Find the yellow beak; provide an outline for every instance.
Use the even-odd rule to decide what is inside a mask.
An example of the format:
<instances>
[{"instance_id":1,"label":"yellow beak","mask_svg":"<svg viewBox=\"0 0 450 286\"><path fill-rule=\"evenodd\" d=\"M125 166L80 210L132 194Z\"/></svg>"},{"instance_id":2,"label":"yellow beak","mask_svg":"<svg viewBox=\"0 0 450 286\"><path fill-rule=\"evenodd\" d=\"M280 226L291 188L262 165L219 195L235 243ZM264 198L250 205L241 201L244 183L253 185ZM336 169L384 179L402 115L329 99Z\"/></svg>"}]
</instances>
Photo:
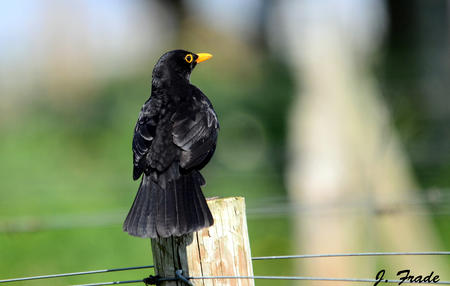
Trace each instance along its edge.
<instances>
[{"instance_id":1,"label":"yellow beak","mask_svg":"<svg viewBox=\"0 0 450 286\"><path fill-rule=\"evenodd\" d=\"M197 55L198 57L196 61L196 63L199 63L207 60L213 57L212 56L212 55L208 53L198 53Z\"/></svg>"}]
</instances>

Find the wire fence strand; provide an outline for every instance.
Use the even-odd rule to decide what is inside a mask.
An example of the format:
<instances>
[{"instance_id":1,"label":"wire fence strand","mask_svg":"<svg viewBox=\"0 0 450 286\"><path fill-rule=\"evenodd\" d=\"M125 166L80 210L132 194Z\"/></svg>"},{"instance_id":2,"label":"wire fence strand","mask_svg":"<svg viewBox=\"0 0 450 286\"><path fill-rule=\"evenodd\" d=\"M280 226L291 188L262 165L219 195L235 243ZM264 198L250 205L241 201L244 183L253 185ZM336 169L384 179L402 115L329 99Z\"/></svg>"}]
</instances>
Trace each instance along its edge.
<instances>
[{"instance_id":1,"label":"wire fence strand","mask_svg":"<svg viewBox=\"0 0 450 286\"><path fill-rule=\"evenodd\" d=\"M310 277L288 276L205 276L201 277L189 277L188 279L196 280L197 279L256 279L279 280L293 280L316 281L325 281L346 282L361 282L374 283L381 280L374 279L364 278L340 278L318 277ZM450 285L450 281L440 281L436 282L422 282L422 284L441 284ZM403 280L382 280L380 281L386 283L399 283ZM417 284L417 282L412 282L405 280L402 284Z\"/></svg>"},{"instance_id":2,"label":"wire fence strand","mask_svg":"<svg viewBox=\"0 0 450 286\"><path fill-rule=\"evenodd\" d=\"M141 269L154 268L153 264L147 266L142 266L130 267L118 268L106 269L98 270L86 271L78 272L66 273L56 274L46 275L36 276L17 278L8 279L0 280L0 283L14 282L31 280L46 279L63 277L74 276L82 275L95 274L111 272L125 271Z\"/></svg>"},{"instance_id":3,"label":"wire fence strand","mask_svg":"<svg viewBox=\"0 0 450 286\"><path fill-rule=\"evenodd\" d=\"M103 282L87 284L82 284L72 285L75 286L94 286L111 285L124 284L139 283L143 283L143 280L141 279L139 280L135 280L119 281L107 282Z\"/></svg>"},{"instance_id":4,"label":"wire fence strand","mask_svg":"<svg viewBox=\"0 0 450 286\"><path fill-rule=\"evenodd\" d=\"M291 259L314 258L318 258L339 257L370 256L395 256L412 255L416 256L425 255L450 255L450 251L434 251L429 252L377 252L355 253L347 253L325 254L317 254L295 255L274 256L254 257L253 256L252 260L263 260L284 259Z\"/></svg>"},{"instance_id":5,"label":"wire fence strand","mask_svg":"<svg viewBox=\"0 0 450 286\"><path fill-rule=\"evenodd\" d=\"M351 257L362 257L385 256L404 256L441 255L450 255L450 251L429 251L427 252L376 252L354 253L317 254L293 255L273 256L253 257L252 260L304 259L311 258ZM206 276L204 277L189 277L189 279L262 279L285 280L305 280L353 282L376 282L376 279L350 278L337 278L315 277L287 276ZM31 280L46 279L82 275L95 274L111 272L125 271L143 269L154 268L154 265L149 265L145 266L141 266L117 268L97 270L77 272L57 274L46 275L15 278L0 280L0 283L14 282ZM141 278L140 280L117 281L109 282L104 282L89 284L81 284L75 286L94 286L105 285L126 284L144 282ZM398 283L402 280L384 280L381 282L392 283ZM431 284L446 284L450 285L450 281L441 281ZM404 281L405 284L412 282Z\"/></svg>"},{"instance_id":6,"label":"wire fence strand","mask_svg":"<svg viewBox=\"0 0 450 286\"><path fill-rule=\"evenodd\" d=\"M381 280L366 278L341 278L319 277L312 277L290 276L204 276L200 277L188 277L189 280L219 279L248 279L283 280L310 281L338 282L353 282L374 283L378 281L382 283L392 283L413 284L417 284L417 282L404 281L400 280ZM143 282L143 280L131 280L129 281L101 282L99 283L73 285L76 286L89 286L112 285L119 284L136 283ZM450 285L450 281L440 281L436 282L421 282L421 284L435 284Z\"/></svg>"},{"instance_id":7,"label":"wire fence strand","mask_svg":"<svg viewBox=\"0 0 450 286\"><path fill-rule=\"evenodd\" d=\"M279 196L256 199L247 207L247 215L248 219L258 219L290 216L300 214L304 216L309 215L330 217L328 216L358 214L363 212L372 211L374 216L387 215L393 215L401 213L406 213L416 215L450 216L450 189L432 189L430 190L417 191L417 198L404 199L401 201L376 205L369 208L367 204L372 201L364 197L356 198L349 200L337 200L333 202L315 205L307 204L298 204L290 202L289 197L283 196ZM83 228L120 225L123 217L127 213L128 209L118 209L104 212L85 214L61 214L49 216L37 217L13 217L0 220L0 233L21 233L63 229ZM423 206L429 206L424 209Z\"/></svg>"}]
</instances>

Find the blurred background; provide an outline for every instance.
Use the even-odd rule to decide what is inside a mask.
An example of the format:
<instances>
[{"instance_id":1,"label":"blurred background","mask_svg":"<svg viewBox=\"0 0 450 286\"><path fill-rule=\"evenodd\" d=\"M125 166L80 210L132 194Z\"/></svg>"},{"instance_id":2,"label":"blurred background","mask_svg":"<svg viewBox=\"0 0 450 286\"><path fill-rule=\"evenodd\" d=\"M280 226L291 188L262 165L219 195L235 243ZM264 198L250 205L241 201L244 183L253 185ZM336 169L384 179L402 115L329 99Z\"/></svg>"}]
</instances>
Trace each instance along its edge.
<instances>
[{"instance_id":1,"label":"blurred background","mask_svg":"<svg viewBox=\"0 0 450 286\"><path fill-rule=\"evenodd\" d=\"M195 52L210 52L215 58L196 67L191 79L212 101L222 125L216 154L203 173L207 181L205 196L245 196L252 256L345 252L450 250L450 1L388 0L207 1L201 0L143 1L107 0L27 1L0 1L0 279L36 275L152 264L150 241L129 236L120 229L140 183L132 180L131 139L138 112L150 93L152 68L161 54L172 49L181 48ZM433 270L444 280L450 280L450 259L446 257L387 257L381 258L343 258L254 262L254 274L360 278L373 278L380 269L386 269L386 277L395 278L397 271L408 268L415 274L427 275ZM62 285L143 278L153 271L145 270L31 282L25 285ZM314 285L309 282L277 281L276 285ZM256 285L273 285L273 282L257 281Z\"/></svg>"}]
</instances>

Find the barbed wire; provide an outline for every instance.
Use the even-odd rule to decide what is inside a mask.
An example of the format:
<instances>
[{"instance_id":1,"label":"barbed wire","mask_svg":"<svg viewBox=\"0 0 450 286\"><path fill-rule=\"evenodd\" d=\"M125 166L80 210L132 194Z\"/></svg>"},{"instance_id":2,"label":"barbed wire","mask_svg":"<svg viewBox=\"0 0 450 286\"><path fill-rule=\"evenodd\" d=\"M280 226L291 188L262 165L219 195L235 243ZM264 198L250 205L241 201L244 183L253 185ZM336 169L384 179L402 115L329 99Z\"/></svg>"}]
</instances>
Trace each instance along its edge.
<instances>
[{"instance_id":1,"label":"barbed wire","mask_svg":"<svg viewBox=\"0 0 450 286\"><path fill-rule=\"evenodd\" d=\"M287 259L325 258L337 257L378 256L402 256L441 255L450 255L450 251L430 251L428 252L375 252L353 253L337 253L294 255L272 256L252 257L252 260L264 260ZM15 282L32 280L58 278L72 276L95 274L111 272L125 271L143 269L154 268L154 265L149 265L145 266L141 266L117 268L97 270L45 275L6 279L0 280L0 283ZM353 282L373 282L371 281L362 281L353 278L329 278L307 277L291 277L291 280L315 280L313 279L328 281L325 279L345 279L356 280ZM83 284L83 286L104 285L135 283L141 282L144 280L139 280L120 281L112 282L103 282L91 284ZM230 279L244 277L244 276L213 276L209 277L189 277L189 279ZM286 277L284 276L245 276L246 278L244 279L282 279L280 278L261 278L264 277ZM450 282L443 281L447 283L440 283L443 284L450 284ZM332 281L342 281L340 280L329 280Z\"/></svg>"}]
</instances>

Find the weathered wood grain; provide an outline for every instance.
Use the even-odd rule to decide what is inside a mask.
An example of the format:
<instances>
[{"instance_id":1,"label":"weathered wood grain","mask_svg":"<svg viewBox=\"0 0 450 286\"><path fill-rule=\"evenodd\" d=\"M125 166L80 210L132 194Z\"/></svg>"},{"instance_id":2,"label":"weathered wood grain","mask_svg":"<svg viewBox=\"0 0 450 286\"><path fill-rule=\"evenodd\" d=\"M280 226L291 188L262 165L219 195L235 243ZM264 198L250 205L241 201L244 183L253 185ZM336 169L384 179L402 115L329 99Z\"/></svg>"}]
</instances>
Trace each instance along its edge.
<instances>
[{"instance_id":1,"label":"weathered wood grain","mask_svg":"<svg viewBox=\"0 0 450 286\"><path fill-rule=\"evenodd\" d=\"M245 211L245 201L243 197L232 197L230 198L208 200L208 204L214 217L214 226L197 232L180 237L159 238L151 240L156 275L163 277L175 277L175 270L182 269L184 276L196 277L201 276L253 276L251 255ZM223 285L250 286L254 285L254 281L249 279L209 279L207 280L190 280L196 285L207 286L211 285L218 286ZM167 281L161 284L162 286L185 285L181 282Z\"/></svg>"}]
</instances>

